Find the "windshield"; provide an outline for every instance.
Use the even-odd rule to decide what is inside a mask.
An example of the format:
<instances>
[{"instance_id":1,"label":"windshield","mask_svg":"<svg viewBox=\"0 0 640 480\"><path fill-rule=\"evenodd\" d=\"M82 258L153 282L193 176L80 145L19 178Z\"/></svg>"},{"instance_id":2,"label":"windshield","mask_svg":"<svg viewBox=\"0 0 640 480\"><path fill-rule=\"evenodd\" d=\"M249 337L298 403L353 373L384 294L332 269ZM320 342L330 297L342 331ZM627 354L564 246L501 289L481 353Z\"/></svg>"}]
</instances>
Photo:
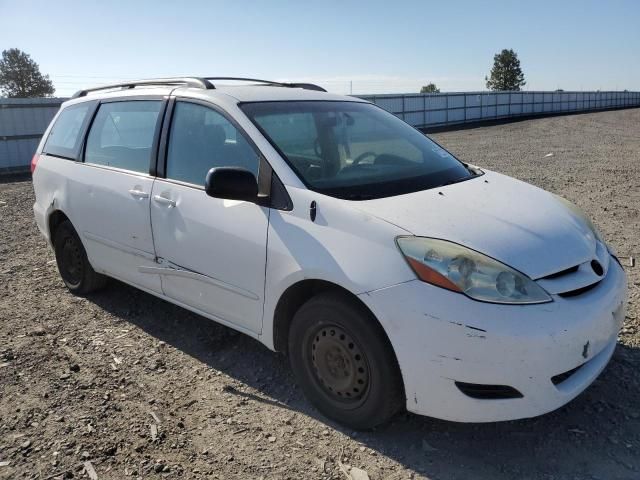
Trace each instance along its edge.
<instances>
[{"instance_id":1,"label":"windshield","mask_svg":"<svg viewBox=\"0 0 640 480\"><path fill-rule=\"evenodd\" d=\"M245 103L240 106L245 113L289 163L308 188L332 196L354 200L378 198L423 190L468 179L474 176L460 161L421 133L391 114L371 104L345 101L287 101L274 102Z\"/></svg>"}]
</instances>

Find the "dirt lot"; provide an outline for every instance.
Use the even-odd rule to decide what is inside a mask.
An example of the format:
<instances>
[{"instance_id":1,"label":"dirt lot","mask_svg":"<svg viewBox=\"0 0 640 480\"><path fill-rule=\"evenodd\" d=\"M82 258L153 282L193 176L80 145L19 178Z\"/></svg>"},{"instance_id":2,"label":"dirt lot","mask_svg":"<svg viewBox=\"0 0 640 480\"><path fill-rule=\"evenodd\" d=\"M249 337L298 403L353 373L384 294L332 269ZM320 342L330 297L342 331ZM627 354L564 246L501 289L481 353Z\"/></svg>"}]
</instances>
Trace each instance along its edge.
<instances>
[{"instance_id":1,"label":"dirt lot","mask_svg":"<svg viewBox=\"0 0 640 480\"><path fill-rule=\"evenodd\" d=\"M574 402L554 413L532 420L478 425L452 423L402 414L390 425L374 432L356 433L328 422L312 409L295 386L285 357L269 352L257 342L118 282L87 298L75 298L62 287L52 255L37 232L32 215L33 192L28 180L0 183L0 478L90 478L84 464L89 460L99 479L148 478L347 478L340 470L339 462L366 470L372 479L522 479L640 479L640 269L629 268L630 294L628 317L612 362L598 381ZM620 255L640 255L640 109L548 118L442 133L433 136L462 159L528 181L569 198L587 211Z\"/></svg>"}]
</instances>

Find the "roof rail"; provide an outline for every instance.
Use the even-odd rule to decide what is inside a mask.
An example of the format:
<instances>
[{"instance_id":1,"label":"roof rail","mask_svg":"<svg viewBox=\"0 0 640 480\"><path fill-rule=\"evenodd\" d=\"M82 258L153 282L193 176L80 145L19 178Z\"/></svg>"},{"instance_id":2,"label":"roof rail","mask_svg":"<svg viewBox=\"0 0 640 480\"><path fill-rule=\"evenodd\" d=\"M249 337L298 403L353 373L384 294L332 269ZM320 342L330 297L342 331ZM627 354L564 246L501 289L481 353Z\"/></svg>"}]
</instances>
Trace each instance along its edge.
<instances>
[{"instance_id":1,"label":"roof rail","mask_svg":"<svg viewBox=\"0 0 640 480\"><path fill-rule=\"evenodd\" d=\"M287 84L282 84L293 88L299 88L324 92L328 92L324 88L318 85L309 83L285 83Z\"/></svg>"},{"instance_id":2,"label":"roof rail","mask_svg":"<svg viewBox=\"0 0 640 480\"><path fill-rule=\"evenodd\" d=\"M204 89L216 89L215 85L210 80L220 80L243 81L255 82L273 86L278 86L292 88L298 88L326 92L325 89L317 85L309 83L285 83L266 80L238 77L177 77L173 78L165 78L138 80L106 85L77 91L71 98L85 97L88 93L118 88L125 89L131 89L140 86L157 86L166 85L185 86Z\"/></svg>"},{"instance_id":3,"label":"roof rail","mask_svg":"<svg viewBox=\"0 0 640 480\"><path fill-rule=\"evenodd\" d=\"M203 77L204 80L212 81L220 80L241 81L245 81L261 83L272 86L278 86L292 88L299 88L318 91L326 92L325 89L317 85L309 83L294 83L278 82L274 81L250 78L236 77Z\"/></svg>"},{"instance_id":4,"label":"roof rail","mask_svg":"<svg viewBox=\"0 0 640 480\"><path fill-rule=\"evenodd\" d=\"M165 78L138 80L134 80L120 83L105 85L93 88L80 90L75 93L71 98L83 97L92 92L110 89L120 88L125 89L131 89L140 86L149 86L174 85L179 86L181 85L205 89L215 89L214 85L206 79L195 77L177 77L173 78Z\"/></svg>"}]
</instances>

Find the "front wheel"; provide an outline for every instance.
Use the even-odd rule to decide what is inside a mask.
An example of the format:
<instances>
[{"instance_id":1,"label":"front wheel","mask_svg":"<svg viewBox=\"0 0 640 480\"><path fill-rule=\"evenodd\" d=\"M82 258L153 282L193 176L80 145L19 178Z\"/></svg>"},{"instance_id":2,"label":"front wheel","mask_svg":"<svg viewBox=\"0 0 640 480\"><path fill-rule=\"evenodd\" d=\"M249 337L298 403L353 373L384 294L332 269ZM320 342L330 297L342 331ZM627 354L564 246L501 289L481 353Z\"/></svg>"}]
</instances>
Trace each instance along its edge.
<instances>
[{"instance_id":1,"label":"front wheel","mask_svg":"<svg viewBox=\"0 0 640 480\"><path fill-rule=\"evenodd\" d=\"M55 233L53 242L58 270L66 286L72 293L82 295L89 293L102 287L106 284L107 278L103 275L99 274L94 271L87 258L86 252L78 235L72 225L70 221L66 220L59 225Z\"/></svg>"},{"instance_id":2,"label":"front wheel","mask_svg":"<svg viewBox=\"0 0 640 480\"><path fill-rule=\"evenodd\" d=\"M368 311L354 300L338 292L328 292L314 297L305 303L294 316L289 335L289 356L293 371L306 396L324 415L354 429L369 429L387 422L402 406L404 398L401 377L395 356L384 331Z\"/></svg>"}]
</instances>

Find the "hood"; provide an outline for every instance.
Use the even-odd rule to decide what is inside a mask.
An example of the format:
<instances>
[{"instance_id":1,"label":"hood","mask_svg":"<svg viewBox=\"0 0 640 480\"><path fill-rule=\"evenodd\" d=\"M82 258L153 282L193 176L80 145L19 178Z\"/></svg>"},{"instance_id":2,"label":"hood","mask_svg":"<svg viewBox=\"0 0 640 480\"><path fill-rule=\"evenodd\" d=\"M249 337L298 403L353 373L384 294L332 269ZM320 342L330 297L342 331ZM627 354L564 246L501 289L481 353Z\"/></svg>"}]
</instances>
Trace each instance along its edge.
<instances>
[{"instance_id":1,"label":"hood","mask_svg":"<svg viewBox=\"0 0 640 480\"><path fill-rule=\"evenodd\" d=\"M595 258L596 242L593 234L584 221L570 211L552 194L531 185L494 172L486 171L484 175L459 183L443 187L391 197L355 203L357 208L397 226L414 235L436 238L455 242L485 254L510 266L535 279L566 269Z\"/></svg>"}]
</instances>

